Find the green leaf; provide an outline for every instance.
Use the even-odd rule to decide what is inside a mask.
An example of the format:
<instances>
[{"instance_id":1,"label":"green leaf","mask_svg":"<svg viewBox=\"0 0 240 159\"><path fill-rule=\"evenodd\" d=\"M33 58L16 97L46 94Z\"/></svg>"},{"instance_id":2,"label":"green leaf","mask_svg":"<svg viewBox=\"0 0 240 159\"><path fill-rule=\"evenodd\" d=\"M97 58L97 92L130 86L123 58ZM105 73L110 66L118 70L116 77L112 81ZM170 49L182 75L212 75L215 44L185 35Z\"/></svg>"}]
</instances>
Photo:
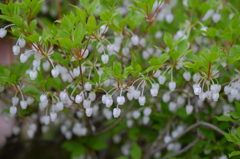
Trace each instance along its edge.
<instances>
[{"instance_id":1,"label":"green leaf","mask_svg":"<svg viewBox=\"0 0 240 159\"><path fill-rule=\"evenodd\" d=\"M237 156L240 155L240 151L235 151L231 152L231 154L229 154L229 157Z\"/></svg>"},{"instance_id":2,"label":"green leaf","mask_svg":"<svg viewBox=\"0 0 240 159\"><path fill-rule=\"evenodd\" d=\"M102 136L98 137L91 137L88 141L87 143L89 147L90 147L94 150L97 150L98 151L103 149L107 147L107 146L106 142L102 139L100 137Z\"/></svg>"},{"instance_id":3,"label":"green leaf","mask_svg":"<svg viewBox=\"0 0 240 159\"><path fill-rule=\"evenodd\" d=\"M116 76L117 76L121 75L122 70L122 66L121 63L117 62L113 62L113 71Z\"/></svg>"},{"instance_id":4,"label":"green leaf","mask_svg":"<svg viewBox=\"0 0 240 159\"><path fill-rule=\"evenodd\" d=\"M181 41L177 48L177 51L181 54L185 52L188 48L188 42L185 38L185 40Z\"/></svg>"},{"instance_id":5,"label":"green leaf","mask_svg":"<svg viewBox=\"0 0 240 159\"><path fill-rule=\"evenodd\" d=\"M32 18L36 16L40 11L42 6L42 4L44 1L45 0L40 0L33 9L32 12L31 17L32 15Z\"/></svg>"},{"instance_id":6,"label":"green leaf","mask_svg":"<svg viewBox=\"0 0 240 159\"><path fill-rule=\"evenodd\" d=\"M234 120L230 117L222 115L223 116L217 117L216 116L217 120L222 121L235 122L235 120Z\"/></svg>"},{"instance_id":7,"label":"green leaf","mask_svg":"<svg viewBox=\"0 0 240 159\"><path fill-rule=\"evenodd\" d=\"M240 103L237 101L233 102L235 103L235 107L238 113L239 112L240 114Z\"/></svg>"},{"instance_id":8,"label":"green leaf","mask_svg":"<svg viewBox=\"0 0 240 159\"><path fill-rule=\"evenodd\" d=\"M118 159L130 159L128 157L122 156L120 157L116 158Z\"/></svg>"},{"instance_id":9,"label":"green leaf","mask_svg":"<svg viewBox=\"0 0 240 159\"><path fill-rule=\"evenodd\" d=\"M135 159L141 159L142 155L141 148L137 145L139 144L133 143L132 148L130 153L132 158Z\"/></svg>"},{"instance_id":10,"label":"green leaf","mask_svg":"<svg viewBox=\"0 0 240 159\"><path fill-rule=\"evenodd\" d=\"M22 87L22 92L25 94L31 94L29 95L39 96L40 94L39 90L35 87L33 86L27 86L23 88Z\"/></svg>"},{"instance_id":11,"label":"green leaf","mask_svg":"<svg viewBox=\"0 0 240 159\"><path fill-rule=\"evenodd\" d=\"M91 33L95 30L96 26L96 20L94 16L92 14L88 19L87 26L87 30Z\"/></svg>"},{"instance_id":12,"label":"green leaf","mask_svg":"<svg viewBox=\"0 0 240 159\"><path fill-rule=\"evenodd\" d=\"M173 39L171 34L167 32L165 32L164 35L163 39L166 45L171 49L173 48L173 44L172 43Z\"/></svg>"},{"instance_id":13,"label":"green leaf","mask_svg":"<svg viewBox=\"0 0 240 159\"><path fill-rule=\"evenodd\" d=\"M71 157L73 158L80 157L80 155L84 154L86 152L86 148L79 142L75 141L67 141L63 143L62 147L68 151L71 152Z\"/></svg>"}]
</instances>

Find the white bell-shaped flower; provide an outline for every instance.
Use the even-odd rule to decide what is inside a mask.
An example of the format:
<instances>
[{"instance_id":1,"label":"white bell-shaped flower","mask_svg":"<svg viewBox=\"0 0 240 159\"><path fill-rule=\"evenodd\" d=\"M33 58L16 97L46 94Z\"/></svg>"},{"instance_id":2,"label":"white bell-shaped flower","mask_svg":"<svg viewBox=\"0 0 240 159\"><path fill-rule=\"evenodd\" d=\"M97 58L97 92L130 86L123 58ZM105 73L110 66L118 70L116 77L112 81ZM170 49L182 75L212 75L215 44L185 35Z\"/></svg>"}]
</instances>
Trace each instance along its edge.
<instances>
[{"instance_id":1,"label":"white bell-shaped flower","mask_svg":"<svg viewBox=\"0 0 240 159\"><path fill-rule=\"evenodd\" d=\"M125 102L125 97L123 96L118 96L117 98L117 102L119 105L123 105Z\"/></svg>"},{"instance_id":2,"label":"white bell-shaped flower","mask_svg":"<svg viewBox=\"0 0 240 159\"><path fill-rule=\"evenodd\" d=\"M89 50L87 48L86 50L82 49L83 57L83 58L87 58L87 57L89 54Z\"/></svg>"},{"instance_id":3,"label":"white bell-shaped flower","mask_svg":"<svg viewBox=\"0 0 240 159\"><path fill-rule=\"evenodd\" d=\"M109 60L109 56L107 54L103 54L101 57L102 62L105 64L107 64Z\"/></svg>"},{"instance_id":4,"label":"white bell-shaped flower","mask_svg":"<svg viewBox=\"0 0 240 159\"><path fill-rule=\"evenodd\" d=\"M186 112L188 115L192 113L193 109L193 106L191 105L187 105L186 108Z\"/></svg>"},{"instance_id":5,"label":"white bell-shaped flower","mask_svg":"<svg viewBox=\"0 0 240 159\"><path fill-rule=\"evenodd\" d=\"M148 116L152 113L152 109L150 107L146 107L143 112L144 116Z\"/></svg>"},{"instance_id":6,"label":"white bell-shaped flower","mask_svg":"<svg viewBox=\"0 0 240 159\"><path fill-rule=\"evenodd\" d=\"M140 91L138 90L134 90L133 95L134 99L138 99L140 96Z\"/></svg>"},{"instance_id":7,"label":"white bell-shaped flower","mask_svg":"<svg viewBox=\"0 0 240 159\"><path fill-rule=\"evenodd\" d=\"M88 82L87 81L84 85L84 89L87 91L90 91L92 89L92 85Z\"/></svg>"},{"instance_id":8,"label":"white bell-shaped flower","mask_svg":"<svg viewBox=\"0 0 240 159\"><path fill-rule=\"evenodd\" d=\"M154 88L153 87L150 91L150 92L153 97L157 96L158 92L158 89Z\"/></svg>"},{"instance_id":9,"label":"white bell-shaped flower","mask_svg":"<svg viewBox=\"0 0 240 159\"><path fill-rule=\"evenodd\" d=\"M52 69L51 72L51 73L54 78L58 77L59 73L59 71L56 67Z\"/></svg>"},{"instance_id":10,"label":"white bell-shaped flower","mask_svg":"<svg viewBox=\"0 0 240 159\"><path fill-rule=\"evenodd\" d=\"M47 100L47 95L43 94L40 96L40 101L42 102L46 100Z\"/></svg>"},{"instance_id":11,"label":"white bell-shaped flower","mask_svg":"<svg viewBox=\"0 0 240 159\"><path fill-rule=\"evenodd\" d=\"M219 93L217 92L213 92L212 97L213 101L218 101L219 97Z\"/></svg>"},{"instance_id":12,"label":"white bell-shaped flower","mask_svg":"<svg viewBox=\"0 0 240 159\"><path fill-rule=\"evenodd\" d=\"M14 54L14 55L18 55L20 52L20 47L18 45L14 45L12 49L12 50Z\"/></svg>"},{"instance_id":13,"label":"white bell-shaped flower","mask_svg":"<svg viewBox=\"0 0 240 159\"><path fill-rule=\"evenodd\" d=\"M21 48L22 48L26 45L26 41L22 38L20 38L19 40L18 38L18 43Z\"/></svg>"},{"instance_id":14,"label":"white bell-shaped flower","mask_svg":"<svg viewBox=\"0 0 240 159\"><path fill-rule=\"evenodd\" d=\"M174 91L176 87L176 82L169 82L169 87L170 91Z\"/></svg>"},{"instance_id":15,"label":"white bell-shaped flower","mask_svg":"<svg viewBox=\"0 0 240 159\"><path fill-rule=\"evenodd\" d=\"M43 66L44 71L48 71L50 69L50 65L48 61L46 61L42 63L42 68Z\"/></svg>"},{"instance_id":16,"label":"white bell-shaped flower","mask_svg":"<svg viewBox=\"0 0 240 159\"><path fill-rule=\"evenodd\" d=\"M140 96L138 99L139 104L142 106L144 106L146 102L146 97L144 96Z\"/></svg>"},{"instance_id":17,"label":"white bell-shaped flower","mask_svg":"<svg viewBox=\"0 0 240 159\"><path fill-rule=\"evenodd\" d=\"M74 77L76 77L80 75L80 71L79 67L75 68L74 68L72 73Z\"/></svg>"},{"instance_id":18,"label":"white bell-shaped flower","mask_svg":"<svg viewBox=\"0 0 240 159\"><path fill-rule=\"evenodd\" d=\"M213 13L212 19L214 23L216 23L220 21L221 19L221 15L219 13L215 13L214 15Z\"/></svg>"},{"instance_id":19,"label":"white bell-shaped flower","mask_svg":"<svg viewBox=\"0 0 240 159\"><path fill-rule=\"evenodd\" d=\"M29 73L30 78L31 80L35 80L37 78L38 72L35 70L31 70Z\"/></svg>"},{"instance_id":20,"label":"white bell-shaped flower","mask_svg":"<svg viewBox=\"0 0 240 159\"><path fill-rule=\"evenodd\" d=\"M8 31L3 28L1 28L0 31L0 38L4 38L6 36L7 32Z\"/></svg>"},{"instance_id":21,"label":"white bell-shaped flower","mask_svg":"<svg viewBox=\"0 0 240 159\"><path fill-rule=\"evenodd\" d=\"M162 75L161 74L158 78L158 80L160 84L164 84L166 80L166 77Z\"/></svg>"},{"instance_id":22,"label":"white bell-shaped flower","mask_svg":"<svg viewBox=\"0 0 240 159\"><path fill-rule=\"evenodd\" d=\"M102 103L105 104L106 104L107 95L103 95L101 101L102 99Z\"/></svg>"},{"instance_id":23,"label":"white bell-shaped flower","mask_svg":"<svg viewBox=\"0 0 240 159\"><path fill-rule=\"evenodd\" d=\"M128 92L127 95L128 100L132 100L134 95L133 92Z\"/></svg>"},{"instance_id":24,"label":"white bell-shaped flower","mask_svg":"<svg viewBox=\"0 0 240 159\"><path fill-rule=\"evenodd\" d=\"M191 76L190 72L184 72L183 76L186 81L190 81L191 77Z\"/></svg>"},{"instance_id":25,"label":"white bell-shaped flower","mask_svg":"<svg viewBox=\"0 0 240 159\"><path fill-rule=\"evenodd\" d=\"M50 113L50 118L53 123L55 121L57 117L57 113L53 112Z\"/></svg>"},{"instance_id":26,"label":"white bell-shaped flower","mask_svg":"<svg viewBox=\"0 0 240 159\"><path fill-rule=\"evenodd\" d=\"M11 106L10 109L10 113L11 115L15 115L17 111L17 107L15 106Z\"/></svg>"},{"instance_id":27,"label":"white bell-shaped flower","mask_svg":"<svg viewBox=\"0 0 240 159\"><path fill-rule=\"evenodd\" d=\"M193 85L194 93L195 95L199 95L202 91L202 90L199 84L195 84Z\"/></svg>"},{"instance_id":28,"label":"white bell-shaped flower","mask_svg":"<svg viewBox=\"0 0 240 159\"><path fill-rule=\"evenodd\" d=\"M64 106L62 102L58 102L57 104L56 102L56 107L58 111L62 111Z\"/></svg>"},{"instance_id":29,"label":"white bell-shaped flower","mask_svg":"<svg viewBox=\"0 0 240 159\"><path fill-rule=\"evenodd\" d=\"M60 94L60 98L63 102L64 101L67 99L68 95L66 91L61 91Z\"/></svg>"},{"instance_id":30,"label":"white bell-shaped flower","mask_svg":"<svg viewBox=\"0 0 240 159\"><path fill-rule=\"evenodd\" d=\"M206 97L206 94L203 92L202 91L199 95L199 99L202 101L204 101Z\"/></svg>"},{"instance_id":31,"label":"white bell-shaped flower","mask_svg":"<svg viewBox=\"0 0 240 159\"><path fill-rule=\"evenodd\" d=\"M167 103L168 102L170 101L170 94L169 93L165 93L162 98L163 102Z\"/></svg>"},{"instance_id":32,"label":"white bell-shaped flower","mask_svg":"<svg viewBox=\"0 0 240 159\"><path fill-rule=\"evenodd\" d=\"M27 104L30 105L34 102L34 98L32 97L28 97L27 100Z\"/></svg>"},{"instance_id":33,"label":"white bell-shaped flower","mask_svg":"<svg viewBox=\"0 0 240 159\"><path fill-rule=\"evenodd\" d=\"M83 101L83 96L81 94L77 94L79 95L76 95L75 100L75 102L79 104L80 103Z\"/></svg>"},{"instance_id":34,"label":"white bell-shaped flower","mask_svg":"<svg viewBox=\"0 0 240 159\"><path fill-rule=\"evenodd\" d=\"M20 100L20 105L22 109L26 109L27 107L27 101L22 100L21 102Z\"/></svg>"},{"instance_id":35,"label":"white bell-shaped flower","mask_svg":"<svg viewBox=\"0 0 240 159\"><path fill-rule=\"evenodd\" d=\"M227 95L231 93L231 87L229 86L225 86L224 89L224 93Z\"/></svg>"},{"instance_id":36,"label":"white bell-shaped flower","mask_svg":"<svg viewBox=\"0 0 240 159\"><path fill-rule=\"evenodd\" d=\"M85 109L89 107L90 107L91 103L91 101L87 99L86 98L83 102L83 106Z\"/></svg>"},{"instance_id":37,"label":"white bell-shaped flower","mask_svg":"<svg viewBox=\"0 0 240 159\"><path fill-rule=\"evenodd\" d=\"M16 106L19 102L19 98L17 96L13 96L15 97L12 97L12 102L13 106Z\"/></svg>"},{"instance_id":38,"label":"white bell-shaped flower","mask_svg":"<svg viewBox=\"0 0 240 159\"><path fill-rule=\"evenodd\" d=\"M172 112L176 112L177 108L177 104L174 102L170 102L169 105L169 110Z\"/></svg>"},{"instance_id":39,"label":"white bell-shaped flower","mask_svg":"<svg viewBox=\"0 0 240 159\"><path fill-rule=\"evenodd\" d=\"M110 107L113 103L113 100L111 96L107 96L106 99L106 107Z\"/></svg>"},{"instance_id":40,"label":"white bell-shaped flower","mask_svg":"<svg viewBox=\"0 0 240 159\"><path fill-rule=\"evenodd\" d=\"M89 94L89 98L91 101L95 101L96 97L96 93L94 92L90 92Z\"/></svg>"},{"instance_id":41,"label":"white bell-shaped flower","mask_svg":"<svg viewBox=\"0 0 240 159\"><path fill-rule=\"evenodd\" d=\"M118 108L114 108L113 111L113 116L116 118L120 116L121 111L122 110Z\"/></svg>"},{"instance_id":42,"label":"white bell-shaped flower","mask_svg":"<svg viewBox=\"0 0 240 159\"><path fill-rule=\"evenodd\" d=\"M172 140L171 136L165 136L164 139L164 143L167 143L171 141Z\"/></svg>"},{"instance_id":43,"label":"white bell-shaped flower","mask_svg":"<svg viewBox=\"0 0 240 159\"><path fill-rule=\"evenodd\" d=\"M196 84L201 78L201 76L197 73L196 72L193 76L193 80Z\"/></svg>"},{"instance_id":44,"label":"white bell-shaped flower","mask_svg":"<svg viewBox=\"0 0 240 159\"><path fill-rule=\"evenodd\" d=\"M42 122L46 125L48 125L50 122L50 117L47 115L42 117Z\"/></svg>"},{"instance_id":45,"label":"white bell-shaped flower","mask_svg":"<svg viewBox=\"0 0 240 159\"><path fill-rule=\"evenodd\" d=\"M137 35L133 35L131 38L131 41L133 45L138 45L139 41L139 39Z\"/></svg>"},{"instance_id":46,"label":"white bell-shaped flower","mask_svg":"<svg viewBox=\"0 0 240 159\"><path fill-rule=\"evenodd\" d=\"M28 56L24 53L20 55L20 61L21 63L25 63L28 59Z\"/></svg>"},{"instance_id":47,"label":"white bell-shaped flower","mask_svg":"<svg viewBox=\"0 0 240 159\"><path fill-rule=\"evenodd\" d=\"M86 108L86 116L89 117L91 116L93 112L93 108L89 107L90 108Z\"/></svg>"}]
</instances>

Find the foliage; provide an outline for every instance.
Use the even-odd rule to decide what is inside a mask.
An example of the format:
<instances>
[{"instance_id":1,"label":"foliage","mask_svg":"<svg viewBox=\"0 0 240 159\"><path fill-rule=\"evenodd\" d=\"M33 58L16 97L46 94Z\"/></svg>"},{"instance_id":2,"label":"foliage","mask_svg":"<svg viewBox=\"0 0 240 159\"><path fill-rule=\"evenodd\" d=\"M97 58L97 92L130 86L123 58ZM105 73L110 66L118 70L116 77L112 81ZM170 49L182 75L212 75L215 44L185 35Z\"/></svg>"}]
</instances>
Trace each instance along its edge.
<instances>
[{"instance_id":1,"label":"foliage","mask_svg":"<svg viewBox=\"0 0 240 159\"><path fill-rule=\"evenodd\" d=\"M240 110L238 102L240 98L239 67L240 53L239 35L240 31L239 20L239 9L235 7L240 5L240 1L218 1L208 0L203 2L199 0L193 1L185 0L181 1L171 0L162 1L156 0L112 1L106 0L82 0L76 3L61 2L57 9L50 1L26 0L14 2L10 0L7 4L0 4L1 15L0 19L9 24L0 30L0 38L4 37L8 31L17 42L13 47L12 52L20 59L15 64L0 67L0 85L2 94L12 94L12 101L5 100L8 105L2 113L9 112L9 117L29 121L28 125L25 131L29 138L36 138L38 129L47 127L51 135L50 139L55 140L56 128L60 130L65 138L61 147L71 153L71 158L104 156L103 158L133 159L148 158L217 158L225 159L228 153L230 158L239 155L239 151L235 151L234 145L222 146L232 141L238 149L239 141L239 135L238 120L240 116ZM20 121L15 127L20 127ZM225 132L232 127L229 133Z\"/></svg>"}]
</instances>

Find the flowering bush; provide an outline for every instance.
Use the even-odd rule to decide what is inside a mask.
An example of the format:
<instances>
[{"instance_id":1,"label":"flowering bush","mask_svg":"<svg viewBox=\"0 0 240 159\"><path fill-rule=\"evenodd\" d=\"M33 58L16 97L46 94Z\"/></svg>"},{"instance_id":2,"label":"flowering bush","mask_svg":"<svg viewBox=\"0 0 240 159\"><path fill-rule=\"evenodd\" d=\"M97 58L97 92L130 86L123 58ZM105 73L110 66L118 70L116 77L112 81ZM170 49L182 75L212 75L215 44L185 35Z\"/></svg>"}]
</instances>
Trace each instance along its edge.
<instances>
[{"instance_id":1,"label":"flowering bush","mask_svg":"<svg viewBox=\"0 0 240 159\"><path fill-rule=\"evenodd\" d=\"M240 117L234 109L240 99L239 62L240 58L239 31L239 9L234 6L240 6L240 1L189 1L165 0L167 1L149 0L119 1L97 0L81 0L79 4L72 3L71 5L58 1L57 13L52 7L51 2L34 0L23 0L0 5L1 13L0 18L9 24L0 29L0 37L4 38L8 31L17 42L12 48L12 53L21 59L14 64L6 67L0 66L0 87L2 94L10 96L11 100L6 99L7 105L2 112L9 112L9 118L17 119L13 131L14 135L20 138L43 138L46 132L49 139L56 140L59 129L66 140L61 139L62 147L71 152L72 158L112 158L125 159L129 156L134 159L171 158L178 156L182 158L215 158L226 159L228 153L232 156L239 155L238 151L231 153L234 149L234 145L225 146L228 140L237 144L239 132L226 133L231 126L229 122L237 123L233 118L237 119ZM39 129L44 134L39 135Z\"/></svg>"}]
</instances>

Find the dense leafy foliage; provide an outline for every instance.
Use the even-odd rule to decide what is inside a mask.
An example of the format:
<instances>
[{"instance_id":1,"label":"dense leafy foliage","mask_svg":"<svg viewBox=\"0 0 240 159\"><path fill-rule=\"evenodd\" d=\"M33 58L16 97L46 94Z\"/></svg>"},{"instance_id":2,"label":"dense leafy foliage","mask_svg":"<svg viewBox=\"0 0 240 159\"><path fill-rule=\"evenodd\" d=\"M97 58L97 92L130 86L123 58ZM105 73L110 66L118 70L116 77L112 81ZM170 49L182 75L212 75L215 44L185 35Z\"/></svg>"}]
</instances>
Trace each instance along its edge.
<instances>
[{"instance_id":1,"label":"dense leafy foliage","mask_svg":"<svg viewBox=\"0 0 240 159\"><path fill-rule=\"evenodd\" d=\"M9 118L20 119L16 122L15 129L21 127L22 134L26 134L30 138L47 138L51 140L56 140L55 135L61 134L66 138L61 140L62 148L70 152L72 158L112 158L125 159L173 158L177 156L181 158L218 158L223 159L236 156L240 154L234 147L238 148L240 131L238 127L240 91L239 70L240 51L239 38L240 29L239 22L239 9L234 6L240 6L240 1L221 1L208 0L203 2L199 0L190 1L186 0L181 1L173 0L160 1L156 0L111 1L107 0L82 0L77 3L61 2L56 10L50 1L23 0L0 5L1 12L0 19L7 24L0 31L0 37L4 38L8 32L17 41L11 50L20 60L9 66L0 66L0 85L2 93L10 95L12 99L5 102L9 105L1 112L9 114ZM15 130L15 135L24 138L24 135L19 134ZM38 134L39 130L43 131L42 136ZM27 126L20 126L27 121Z\"/></svg>"}]
</instances>

